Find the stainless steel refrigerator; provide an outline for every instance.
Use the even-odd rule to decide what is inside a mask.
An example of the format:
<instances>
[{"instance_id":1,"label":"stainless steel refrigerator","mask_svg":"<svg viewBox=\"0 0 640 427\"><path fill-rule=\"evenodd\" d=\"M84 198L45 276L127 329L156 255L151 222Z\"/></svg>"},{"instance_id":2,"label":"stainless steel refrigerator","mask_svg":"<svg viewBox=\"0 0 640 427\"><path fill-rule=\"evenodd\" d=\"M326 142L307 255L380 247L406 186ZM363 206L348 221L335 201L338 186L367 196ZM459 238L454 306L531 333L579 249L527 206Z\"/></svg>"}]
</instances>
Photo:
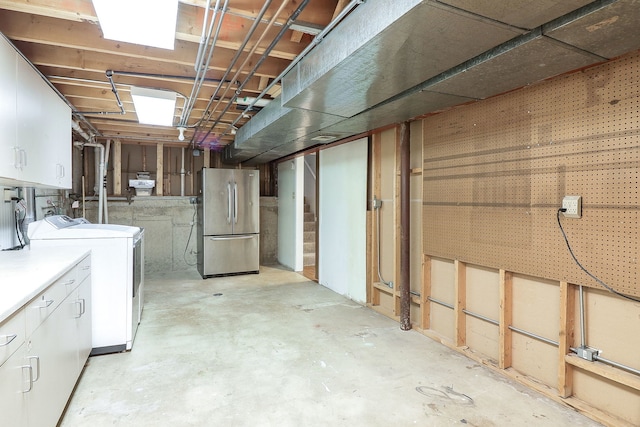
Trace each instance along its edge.
<instances>
[{"instance_id":1,"label":"stainless steel refrigerator","mask_svg":"<svg viewBox=\"0 0 640 427\"><path fill-rule=\"evenodd\" d=\"M251 170L204 168L198 172L197 225L197 245L198 271L203 278L221 275L244 273L257 273L259 269L259 170Z\"/></svg>"}]
</instances>

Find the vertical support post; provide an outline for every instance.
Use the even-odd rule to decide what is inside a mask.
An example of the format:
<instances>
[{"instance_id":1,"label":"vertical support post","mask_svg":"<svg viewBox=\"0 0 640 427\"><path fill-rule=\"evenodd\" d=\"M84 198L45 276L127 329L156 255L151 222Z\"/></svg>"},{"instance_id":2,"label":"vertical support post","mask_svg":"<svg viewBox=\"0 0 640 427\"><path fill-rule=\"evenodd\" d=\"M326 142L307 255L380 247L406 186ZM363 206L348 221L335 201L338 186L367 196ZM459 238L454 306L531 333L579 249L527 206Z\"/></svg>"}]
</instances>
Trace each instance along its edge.
<instances>
[{"instance_id":1,"label":"vertical support post","mask_svg":"<svg viewBox=\"0 0 640 427\"><path fill-rule=\"evenodd\" d=\"M428 298L431 293L431 257L427 255L423 255L423 266L422 264L423 272L421 294L421 327L424 331L430 328L430 310L431 304Z\"/></svg>"},{"instance_id":2,"label":"vertical support post","mask_svg":"<svg viewBox=\"0 0 640 427\"><path fill-rule=\"evenodd\" d=\"M570 354L570 349L573 344L575 329L575 287L570 285L566 282L562 281L560 284L560 314L558 358L558 392L560 397L565 398L570 397L573 393L573 366L565 362L565 355Z\"/></svg>"},{"instance_id":3,"label":"vertical support post","mask_svg":"<svg viewBox=\"0 0 640 427\"><path fill-rule=\"evenodd\" d=\"M120 140L116 139L114 142L113 151L113 192L114 196L120 196L122 193L122 144Z\"/></svg>"},{"instance_id":4,"label":"vertical support post","mask_svg":"<svg viewBox=\"0 0 640 427\"><path fill-rule=\"evenodd\" d=\"M164 176L164 167L163 169L164 161L164 143L157 143L157 151L156 184L156 196L163 196L164 192L163 190Z\"/></svg>"},{"instance_id":5,"label":"vertical support post","mask_svg":"<svg viewBox=\"0 0 640 427\"><path fill-rule=\"evenodd\" d=\"M205 168L209 168L211 163L210 160L210 148L204 148L203 167Z\"/></svg>"},{"instance_id":6,"label":"vertical support post","mask_svg":"<svg viewBox=\"0 0 640 427\"><path fill-rule=\"evenodd\" d=\"M410 129L408 121L400 125L400 203L401 207L400 212L400 300L400 318L402 330L411 330L410 306L411 304L410 291L410 184Z\"/></svg>"},{"instance_id":7,"label":"vertical support post","mask_svg":"<svg viewBox=\"0 0 640 427\"><path fill-rule=\"evenodd\" d=\"M455 327L455 341L457 347L466 346L466 315L463 310L466 308L466 264L458 260L454 260L455 276L455 294L454 305Z\"/></svg>"},{"instance_id":8,"label":"vertical support post","mask_svg":"<svg viewBox=\"0 0 640 427\"><path fill-rule=\"evenodd\" d=\"M500 300L499 345L499 368L504 369L509 368L512 363L512 334L509 328L512 322L512 273L504 270L500 268Z\"/></svg>"},{"instance_id":9,"label":"vertical support post","mask_svg":"<svg viewBox=\"0 0 640 427\"><path fill-rule=\"evenodd\" d=\"M372 198L375 197L382 199L381 188L381 167L382 163L381 156L381 137L379 132L371 136L371 175L371 190ZM382 238L377 232L376 227L375 212L372 211L373 215L371 222L371 249L370 268L372 280L368 285L371 289L370 304L374 306L380 305L380 290L374 287L373 283L377 281L376 276L379 267L377 257L378 239Z\"/></svg>"}]
</instances>

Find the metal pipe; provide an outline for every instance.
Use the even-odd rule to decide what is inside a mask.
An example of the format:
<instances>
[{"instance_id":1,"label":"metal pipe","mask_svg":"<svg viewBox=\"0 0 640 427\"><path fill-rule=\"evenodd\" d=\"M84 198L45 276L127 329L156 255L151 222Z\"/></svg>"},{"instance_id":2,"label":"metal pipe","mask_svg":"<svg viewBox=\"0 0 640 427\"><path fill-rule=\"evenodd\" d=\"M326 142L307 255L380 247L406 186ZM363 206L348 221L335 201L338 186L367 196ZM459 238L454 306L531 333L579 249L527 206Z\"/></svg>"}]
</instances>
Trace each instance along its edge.
<instances>
[{"instance_id":1,"label":"metal pipe","mask_svg":"<svg viewBox=\"0 0 640 427\"><path fill-rule=\"evenodd\" d=\"M267 0L264 4L253 24L247 33L240 47L238 48L234 57L230 63L215 90L204 110L205 112L199 122L200 123L208 121L213 113L213 111L209 112L211 105L215 100L222 86L222 84L231 72L234 66L237 62L241 54L243 53L246 46L255 32L259 23L273 0ZM204 117L208 114L208 117Z\"/></svg>"},{"instance_id":2,"label":"metal pipe","mask_svg":"<svg viewBox=\"0 0 640 427\"><path fill-rule=\"evenodd\" d=\"M180 181L180 195L185 197L185 147L182 147L181 154L181 160Z\"/></svg>"},{"instance_id":3,"label":"metal pipe","mask_svg":"<svg viewBox=\"0 0 640 427\"><path fill-rule=\"evenodd\" d=\"M594 355L594 359L597 361L610 365L617 368L622 369L637 375L640 375L640 370L625 365L608 359L606 359L598 355Z\"/></svg>"},{"instance_id":4,"label":"metal pipe","mask_svg":"<svg viewBox=\"0 0 640 427\"><path fill-rule=\"evenodd\" d=\"M121 100L116 86L113 80L113 70L107 70L105 74L111 86L111 90L115 97L117 105L120 111L117 112L113 111L92 111L82 112L79 114L90 115L115 115L113 114L122 115L126 114L123 104Z\"/></svg>"},{"instance_id":5,"label":"metal pipe","mask_svg":"<svg viewBox=\"0 0 640 427\"><path fill-rule=\"evenodd\" d=\"M233 80L237 79L246 65L247 65L278 17L286 7L291 0L283 0L282 4L274 14L246 57L242 64L237 68ZM246 79L235 92L226 107L219 115L207 132L198 143L199 145L207 138L218 123L223 115L227 112L248 80ZM213 114L229 91L229 87L227 87L213 109L211 114ZM276 36L269 48L265 49L263 56L267 56L279 40ZM297 10L300 10L300 7L305 7L309 0L304 0ZM281 37L289 26L285 26L278 36ZM252 71L254 72L260 64L255 64ZM289 20L286 24L290 25L294 21Z\"/></svg>"},{"instance_id":6,"label":"metal pipe","mask_svg":"<svg viewBox=\"0 0 640 427\"><path fill-rule=\"evenodd\" d=\"M283 77L301 61L314 47L318 45L331 30L349 13L357 6L365 1L363 0L352 0L324 29L321 33L319 33L305 49L274 79L260 94L256 96L254 101L245 108L245 112L251 111L255 104L269 92L275 85L281 81ZM237 124L242 117L243 116L239 116L231 124L228 129ZM226 134L226 130L223 134Z\"/></svg>"},{"instance_id":7,"label":"metal pipe","mask_svg":"<svg viewBox=\"0 0 640 427\"><path fill-rule=\"evenodd\" d=\"M430 296L426 298L428 300L439 305L449 308L453 310L454 308L455 307L451 304L449 304L440 300L438 300Z\"/></svg>"},{"instance_id":8,"label":"metal pipe","mask_svg":"<svg viewBox=\"0 0 640 427\"><path fill-rule=\"evenodd\" d=\"M581 340L581 347L585 347L586 343L585 321L584 298L584 293L583 286L579 284L579 295L580 317Z\"/></svg>"},{"instance_id":9,"label":"metal pipe","mask_svg":"<svg viewBox=\"0 0 640 427\"><path fill-rule=\"evenodd\" d=\"M74 145L81 148L85 147L93 147L99 149L101 154L100 158L99 171L100 183L99 188L98 211L98 223L102 225L102 218L104 198L104 186L102 181L104 174L104 147L102 144L96 143L87 142L83 143L79 142L75 142ZM83 192L84 190L84 182L83 184ZM84 203L83 206L84 209Z\"/></svg>"},{"instance_id":10,"label":"metal pipe","mask_svg":"<svg viewBox=\"0 0 640 427\"><path fill-rule=\"evenodd\" d=\"M380 221L380 209L382 205L382 201L377 199L374 195L374 200L373 204L376 211L376 216L377 238L377 271L380 282L384 284L390 288L393 288L393 281L386 282L384 279L381 272L380 262L381 258L381 237L380 228L381 230Z\"/></svg>"},{"instance_id":11,"label":"metal pipe","mask_svg":"<svg viewBox=\"0 0 640 427\"><path fill-rule=\"evenodd\" d=\"M470 316L487 322L493 324L497 326L499 325L499 321L497 321L488 317L481 315L480 314L463 309L462 312Z\"/></svg>"},{"instance_id":12,"label":"metal pipe","mask_svg":"<svg viewBox=\"0 0 640 427\"><path fill-rule=\"evenodd\" d=\"M400 124L400 141L399 145L400 155L400 317L401 329L406 331L411 329L410 309L410 205L410 132L409 122L404 122Z\"/></svg>"},{"instance_id":13,"label":"metal pipe","mask_svg":"<svg viewBox=\"0 0 640 427\"><path fill-rule=\"evenodd\" d=\"M206 22L208 21L208 17L211 5L211 0L208 0L206 6L203 20L202 31L195 62L194 63L194 70L198 72L199 68L197 65L201 63L201 57L203 53L205 42L209 40L206 31Z\"/></svg>"},{"instance_id":14,"label":"metal pipe","mask_svg":"<svg viewBox=\"0 0 640 427\"><path fill-rule=\"evenodd\" d=\"M546 343L554 346L559 347L559 343L556 341L554 341L536 334L526 331L510 325L509 329L513 331L529 337Z\"/></svg>"}]
</instances>

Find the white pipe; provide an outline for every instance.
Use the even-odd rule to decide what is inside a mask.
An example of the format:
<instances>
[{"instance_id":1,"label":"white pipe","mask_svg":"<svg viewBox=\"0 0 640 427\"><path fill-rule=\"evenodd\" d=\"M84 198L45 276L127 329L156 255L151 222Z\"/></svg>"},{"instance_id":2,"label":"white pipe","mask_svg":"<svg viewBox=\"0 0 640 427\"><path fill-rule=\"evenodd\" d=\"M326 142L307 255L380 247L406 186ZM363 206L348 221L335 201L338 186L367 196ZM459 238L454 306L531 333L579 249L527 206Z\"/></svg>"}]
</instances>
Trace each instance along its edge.
<instances>
[{"instance_id":1,"label":"white pipe","mask_svg":"<svg viewBox=\"0 0 640 427\"><path fill-rule=\"evenodd\" d=\"M185 147L182 147L181 154L181 161L180 182L180 194L181 196L185 196L185 173L186 175L185 168Z\"/></svg>"},{"instance_id":2,"label":"white pipe","mask_svg":"<svg viewBox=\"0 0 640 427\"><path fill-rule=\"evenodd\" d=\"M84 131L76 121L72 121L71 123L72 129L76 131L76 133L80 135L85 141L89 142L91 141L91 137Z\"/></svg>"},{"instance_id":3,"label":"white pipe","mask_svg":"<svg viewBox=\"0 0 640 427\"><path fill-rule=\"evenodd\" d=\"M104 156L103 179L102 185L104 198L103 202L104 216L104 223L107 224L109 223L108 214L108 205L107 194L105 193L105 189L107 184L108 162L109 160L111 143L111 139L107 140L106 148Z\"/></svg>"},{"instance_id":4,"label":"white pipe","mask_svg":"<svg viewBox=\"0 0 640 427\"><path fill-rule=\"evenodd\" d=\"M95 148L100 150L100 157L98 171L99 190L98 209L98 223L102 225L102 220L104 197L104 164L105 166L104 159L105 153L103 145L98 143L92 143L88 142L84 143L79 142L75 142L74 145L81 148L86 146Z\"/></svg>"}]
</instances>

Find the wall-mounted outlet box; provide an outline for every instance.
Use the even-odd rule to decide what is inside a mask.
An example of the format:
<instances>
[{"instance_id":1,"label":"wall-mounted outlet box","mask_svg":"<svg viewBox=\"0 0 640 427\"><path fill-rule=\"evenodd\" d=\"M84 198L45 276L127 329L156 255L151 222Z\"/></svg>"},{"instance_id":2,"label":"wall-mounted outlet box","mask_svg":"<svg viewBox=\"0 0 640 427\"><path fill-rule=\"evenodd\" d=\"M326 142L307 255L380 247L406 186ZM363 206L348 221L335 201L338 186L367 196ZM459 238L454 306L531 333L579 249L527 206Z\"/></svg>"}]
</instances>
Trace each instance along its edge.
<instances>
[{"instance_id":1,"label":"wall-mounted outlet box","mask_svg":"<svg viewBox=\"0 0 640 427\"><path fill-rule=\"evenodd\" d=\"M11 202L12 198L16 198L18 197L18 193L16 189L4 189L4 202Z\"/></svg>"},{"instance_id":2,"label":"wall-mounted outlet box","mask_svg":"<svg viewBox=\"0 0 640 427\"><path fill-rule=\"evenodd\" d=\"M562 208L567 210L563 212L564 216L568 218L581 218L582 202L581 196L567 196L563 197Z\"/></svg>"}]
</instances>

